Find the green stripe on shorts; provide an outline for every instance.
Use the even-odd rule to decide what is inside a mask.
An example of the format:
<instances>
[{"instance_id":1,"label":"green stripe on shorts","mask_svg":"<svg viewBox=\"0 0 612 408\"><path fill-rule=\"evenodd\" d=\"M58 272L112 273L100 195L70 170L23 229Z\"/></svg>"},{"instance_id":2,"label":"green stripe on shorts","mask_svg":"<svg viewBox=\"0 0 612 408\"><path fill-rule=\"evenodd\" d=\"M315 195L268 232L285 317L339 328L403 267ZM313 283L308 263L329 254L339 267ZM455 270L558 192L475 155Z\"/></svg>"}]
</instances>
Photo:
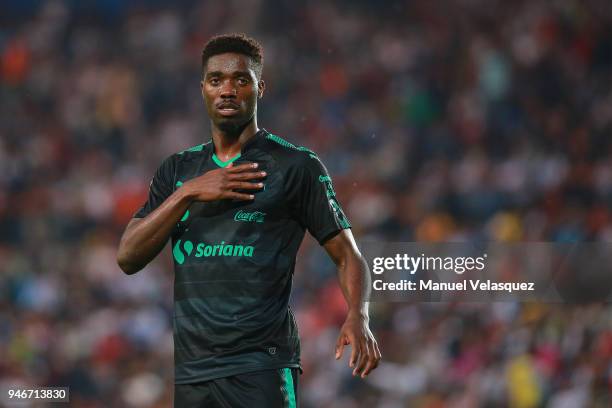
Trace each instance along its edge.
<instances>
[{"instance_id":1,"label":"green stripe on shorts","mask_svg":"<svg viewBox=\"0 0 612 408\"><path fill-rule=\"evenodd\" d=\"M283 394L287 408L296 408L296 402L294 385L292 376L290 368L285 368L280 370L281 378L281 390Z\"/></svg>"}]
</instances>

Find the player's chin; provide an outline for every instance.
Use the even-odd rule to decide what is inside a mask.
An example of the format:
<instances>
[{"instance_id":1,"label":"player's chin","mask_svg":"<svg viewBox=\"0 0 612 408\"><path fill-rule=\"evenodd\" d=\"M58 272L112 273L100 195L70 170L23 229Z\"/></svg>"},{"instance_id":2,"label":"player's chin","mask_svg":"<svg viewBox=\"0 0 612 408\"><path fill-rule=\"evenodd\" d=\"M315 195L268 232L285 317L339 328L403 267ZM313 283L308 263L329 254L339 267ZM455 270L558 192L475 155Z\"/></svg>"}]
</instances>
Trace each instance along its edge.
<instances>
[{"instance_id":1,"label":"player's chin","mask_svg":"<svg viewBox=\"0 0 612 408\"><path fill-rule=\"evenodd\" d=\"M244 117L220 117L222 118L217 118L216 123L217 127L223 131L233 132L239 130L243 128L246 121Z\"/></svg>"},{"instance_id":2,"label":"player's chin","mask_svg":"<svg viewBox=\"0 0 612 408\"><path fill-rule=\"evenodd\" d=\"M247 114L241 113L241 114L229 116L217 116L215 121L218 128L225 131L232 131L241 130L251 121L252 117Z\"/></svg>"}]
</instances>

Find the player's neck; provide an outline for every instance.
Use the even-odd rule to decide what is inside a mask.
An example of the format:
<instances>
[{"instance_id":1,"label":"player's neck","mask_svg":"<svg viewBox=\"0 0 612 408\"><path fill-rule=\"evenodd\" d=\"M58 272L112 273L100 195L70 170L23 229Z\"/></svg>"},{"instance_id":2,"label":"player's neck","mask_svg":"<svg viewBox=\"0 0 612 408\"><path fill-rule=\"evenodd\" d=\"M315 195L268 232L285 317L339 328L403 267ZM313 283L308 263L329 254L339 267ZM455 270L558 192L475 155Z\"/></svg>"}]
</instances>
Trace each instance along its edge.
<instances>
[{"instance_id":1,"label":"player's neck","mask_svg":"<svg viewBox=\"0 0 612 408\"><path fill-rule=\"evenodd\" d=\"M212 127L212 137L216 155L221 161L226 161L234 157L241 152L242 146L259 131L255 117L253 120L248 123L243 127L235 129L221 129L213 124Z\"/></svg>"}]
</instances>

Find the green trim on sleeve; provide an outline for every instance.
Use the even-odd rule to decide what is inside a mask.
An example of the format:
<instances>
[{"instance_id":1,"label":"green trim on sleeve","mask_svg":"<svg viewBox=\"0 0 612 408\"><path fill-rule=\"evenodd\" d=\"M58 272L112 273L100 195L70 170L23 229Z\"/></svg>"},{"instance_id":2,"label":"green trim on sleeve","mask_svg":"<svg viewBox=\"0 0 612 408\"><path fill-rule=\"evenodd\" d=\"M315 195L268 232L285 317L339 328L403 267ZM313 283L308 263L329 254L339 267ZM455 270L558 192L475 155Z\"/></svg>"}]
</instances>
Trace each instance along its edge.
<instances>
[{"instance_id":1,"label":"green trim on sleeve","mask_svg":"<svg viewBox=\"0 0 612 408\"><path fill-rule=\"evenodd\" d=\"M305 147L299 146L297 146L278 136L270 133L266 136L267 139L272 141L282 146L296 150L300 151L307 152L311 158L315 159L319 159L317 155L311 150Z\"/></svg>"},{"instance_id":2,"label":"green trim on sleeve","mask_svg":"<svg viewBox=\"0 0 612 408\"><path fill-rule=\"evenodd\" d=\"M201 144L194 146L184 150L178 153L180 155L186 152L193 152L202 151L204 146L204 144Z\"/></svg>"}]
</instances>

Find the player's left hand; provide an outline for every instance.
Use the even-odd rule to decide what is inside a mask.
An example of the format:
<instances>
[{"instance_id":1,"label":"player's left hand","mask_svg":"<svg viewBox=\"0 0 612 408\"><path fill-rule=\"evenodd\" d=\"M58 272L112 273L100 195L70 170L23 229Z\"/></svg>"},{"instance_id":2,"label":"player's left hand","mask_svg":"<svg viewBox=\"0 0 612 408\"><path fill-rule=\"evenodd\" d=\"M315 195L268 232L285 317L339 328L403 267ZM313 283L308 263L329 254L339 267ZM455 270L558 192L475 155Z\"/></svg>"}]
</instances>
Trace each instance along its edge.
<instances>
[{"instance_id":1,"label":"player's left hand","mask_svg":"<svg viewBox=\"0 0 612 408\"><path fill-rule=\"evenodd\" d=\"M377 367L381 358L381 354L377 342L369 328L368 318L358 314L349 314L341 329L336 345L336 352L335 356L336 360L341 359L345 345L352 345L352 350L349 362L349 367L353 368L353 376L360 375L363 379L373 370Z\"/></svg>"}]
</instances>

